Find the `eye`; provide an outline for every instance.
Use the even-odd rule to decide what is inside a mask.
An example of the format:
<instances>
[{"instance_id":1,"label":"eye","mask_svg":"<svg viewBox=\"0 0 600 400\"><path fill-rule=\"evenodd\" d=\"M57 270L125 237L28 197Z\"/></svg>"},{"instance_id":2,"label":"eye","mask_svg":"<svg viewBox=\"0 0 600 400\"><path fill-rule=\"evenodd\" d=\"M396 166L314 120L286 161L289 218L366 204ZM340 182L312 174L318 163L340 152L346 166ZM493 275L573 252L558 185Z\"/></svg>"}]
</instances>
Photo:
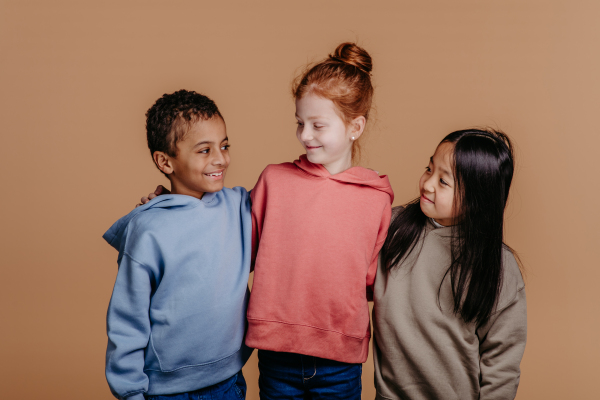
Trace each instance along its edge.
<instances>
[{"instance_id":1,"label":"eye","mask_svg":"<svg viewBox=\"0 0 600 400\"><path fill-rule=\"evenodd\" d=\"M296 121L296 124L300 127L304 126L304 124L302 122L298 121Z\"/></svg>"},{"instance_id":2,"label":"eye","mask_svg":"<svg viewBox=\"0 0 600 400\"><path fill-rule=\"evenodd\" d=\"M315 129L320 129L324 127L323 125L313 124L315 125L313 125Z\"/></svg>"},{"instance_id":3,"label":"eye","mask_svg":"<svg viewBox=\"0 0 600 400\"><path fill-rule=\"evenodd\" d=\"M426 172L430 173L431 172L431 168L428 166L426 167L425 168Z\"/></svg>"},{"instance_id":4,"label":"eye","mask_svg":"<svg viewBox=\"0 0 600 400\"><path fill-rule=\"evenodd\" d=\"M203 149L198 151L198 153L203 154L207 154L209 153L209 149L207 148L208 149Z\"/></svg>"},{"instance_id":5,"label":"eye","mask_svg":"<svg viewBox=\"0 0 600 400\"><path fill-rule=\"evenodd\" d=\"M227 151L230 147L230 145L228 144L224 145L221 147L221 150Z\"/></svg>"},{"instance_id":6,"label":"eye","mask_svg":"<svg viewBox=\"0 0 600 400\"><path fill-rule=\"evenodd\" d=\"M443 185L448 186L450 185L442 179L440 179L440 183Z\"/></svg>"}]
</instances>

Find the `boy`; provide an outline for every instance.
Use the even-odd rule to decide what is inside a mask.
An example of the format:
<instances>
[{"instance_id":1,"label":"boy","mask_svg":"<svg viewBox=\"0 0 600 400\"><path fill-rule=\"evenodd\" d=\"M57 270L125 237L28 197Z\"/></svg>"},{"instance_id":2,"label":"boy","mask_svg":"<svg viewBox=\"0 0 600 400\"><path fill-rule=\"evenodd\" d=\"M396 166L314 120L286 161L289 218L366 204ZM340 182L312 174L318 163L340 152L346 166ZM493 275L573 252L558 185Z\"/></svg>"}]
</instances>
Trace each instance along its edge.
<instances>
[{"instance_id":1,"label":"boy","mask_svg":"<svg viewBox=\"0 0 600 400\"><path fill-rule=\"evenodd\" d=\"M251 219L249 197L245 189L237 187L233 189L224 188L224 179L230 160L225 123L215 103L207 97L194 92L180 90L159 99L147 112L147 140L154 162L171 182L171 194L160 196L133 211L115 223L104 235L104 239L119 251L119 269L107 314L107 334L106 375L111 391L117 398L131 400L156 399L190 399L205 396L216 399L245 399L246 386L241 370L252 351L244 345L251 250Z\"/></svg>"}]
</instances>

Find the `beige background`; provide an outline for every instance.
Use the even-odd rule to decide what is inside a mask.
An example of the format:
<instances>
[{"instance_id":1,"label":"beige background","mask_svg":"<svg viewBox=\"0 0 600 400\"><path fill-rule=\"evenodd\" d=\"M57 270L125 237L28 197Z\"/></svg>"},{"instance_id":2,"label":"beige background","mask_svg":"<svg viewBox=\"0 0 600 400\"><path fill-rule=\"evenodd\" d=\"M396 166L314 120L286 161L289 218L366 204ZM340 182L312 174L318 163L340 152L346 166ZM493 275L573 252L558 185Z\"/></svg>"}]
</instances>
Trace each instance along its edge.
<instances>
[{"instance_id":1,"label":"beige background","mask_svg":"<svg viewBox=\"0 0 600 400\"><path fill-rule=\"evenodd\" d=\"M485 124L505 130L517 143L518 166L507 218L507 242L519 251L527 271L529 334L518 399L597 399L600 351L599 277L600 170L598 166L600 86L600 3L596 1L299 1L110 1L97 2L63 1L0 1L0 113L2 177L0 251L3 266L0 296L0 396L4 399L111 399L104 376L105 314L117 269L116 252L100 239L103 232L164 178L154 168L145 143L144 113L161 94L185 88L205 93L216 101L225 117L232 145L227 185L251 188L266 164L294 160L302 151L294 136L294 108L289 91L295 72L307 62L322 59L342 41L357 41L373 55L377 122L371 131L364 165L389 175L399 205L417 195L417 179L439 140L452 130ZM258 399L255 355L244 369L249 385L248 399ZM374 398L372 360L364 365L364 399Z\"/></svg>"}]
</instances>

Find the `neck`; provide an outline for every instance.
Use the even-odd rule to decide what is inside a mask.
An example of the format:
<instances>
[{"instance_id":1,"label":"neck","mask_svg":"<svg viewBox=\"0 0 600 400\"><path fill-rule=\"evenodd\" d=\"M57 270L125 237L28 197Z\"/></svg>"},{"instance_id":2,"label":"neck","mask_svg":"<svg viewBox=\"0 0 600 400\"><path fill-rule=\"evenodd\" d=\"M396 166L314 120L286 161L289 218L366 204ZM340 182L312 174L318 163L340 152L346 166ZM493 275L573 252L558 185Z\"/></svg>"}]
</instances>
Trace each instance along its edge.
<instances>
[{"instance_id":1,"label":"neck","mask_svg":"<svg viewBox=\"0 0 600 400\"><path fill-rule=\"evenodd\" d=\"M348 169L352 167L351 156L349 156L345 158L331 163L326 164L322 164L332 176L333 175L343 172Z\"/></svg>"},{"instance_id":2,"label":"neck","mask_svg":"<svg viewBox=\"0 0 600 400\"><path fill-rule=\"evenodd\" d=\"M187 195L190 196L195 197L199 199L202 199L204 192L199 192L188 188L176 181L171 181L171 194Z\"/></svg>"}]
</instances>

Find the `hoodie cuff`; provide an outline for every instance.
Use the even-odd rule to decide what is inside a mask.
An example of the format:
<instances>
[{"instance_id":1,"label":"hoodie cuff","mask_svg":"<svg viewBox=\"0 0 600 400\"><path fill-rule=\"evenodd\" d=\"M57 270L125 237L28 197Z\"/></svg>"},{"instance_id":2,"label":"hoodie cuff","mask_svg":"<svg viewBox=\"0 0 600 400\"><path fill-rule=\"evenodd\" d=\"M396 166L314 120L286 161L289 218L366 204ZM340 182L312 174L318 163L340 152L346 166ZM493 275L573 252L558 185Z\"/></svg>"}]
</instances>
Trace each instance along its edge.
<instances>
[{"instance_id":1,"label":"hoodie cuff","mask_svg":"<svg viewBox=\"0 0 600 400\"><path fill-rule=\"evenodd\" d=\"M140 392L130 396L123 398L125 400L145 400L144 394Z\"/></svg>"}]
</instances>

